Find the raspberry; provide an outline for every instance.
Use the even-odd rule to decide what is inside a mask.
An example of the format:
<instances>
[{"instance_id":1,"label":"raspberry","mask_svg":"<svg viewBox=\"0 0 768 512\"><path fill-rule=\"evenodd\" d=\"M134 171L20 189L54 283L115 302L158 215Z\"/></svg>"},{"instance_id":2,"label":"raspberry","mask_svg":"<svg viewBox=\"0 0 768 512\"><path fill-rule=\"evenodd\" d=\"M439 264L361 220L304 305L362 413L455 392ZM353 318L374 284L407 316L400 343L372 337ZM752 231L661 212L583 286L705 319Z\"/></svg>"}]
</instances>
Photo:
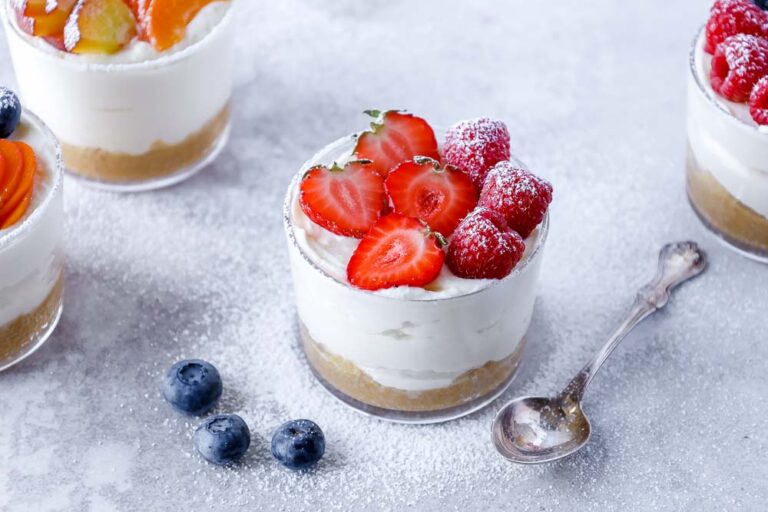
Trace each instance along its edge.
<instances>
[{"instance_id":1,"label":"raspberry","mask_svg":"<svg viewBox=\"0 0 768 512\"><path fill-rule=\"evenodd\" d=\"M479 118L474 120L459 122L448 131L444 148L445 162L463 170L470 176L478 189L482 188L486 176L489 170L499 162L510 159L510 137L507 127L503 122L487 118Z\"/></svg>"},{"instance_id":2,"label":"raspberry","mask_svg":"<svg viewBox=\"0 0 768 512\"><path fill-rule=\"evenodd\" d=\"M449 245L446 263L452 272L459 277L470 279L500 279L508 276L520 260L525 250L525 243L519 234L509 229L502 216L486 208L478 208L464 219L455 232Z\"/></svg>"},{"instance_id":3,"label":"raspberry","mask_svg":"<svg viewBox=\"0 0 768 512\"><path fill-rule=\"evenodd\" d=\"M479 201L479 205L499 213L504 217L510 228L518 232L523 238L527 238L543 219L552 200L553 189L550 183L525 170L515 167L509 162L500 162L489 172Z\"/></svg>"},{"instance_id":4,"label":"raspberry","mask_svg":"<svg viewBox=\"0 0 768 512\"><path fill-rule=\"evenodd\" d=\"M706 26L706 40L705 51L711 54L715 53L717 46L730 36L741 34L768 36L768 14L749 0L719 0L712 6L711 16Z\"/></svg>"},{"instance_id":5,"label":"raspberry","mask_svg":"<svg viewBox=\"0 0 768 512\"><path fill-rule=\"evenodd\" d=\"M712 61L710 79L713 90L725 98L735 102L746 102L756 82L768 73L768 41L759 37L751 35L738 34L730 37L718 46Z\"/></svg>"},{"instance_id":6,"label":"raspberry","mask_svg":"<svg viewBox=\"0 0 768 512\"><path fill-rule=\"evenodd\" d=\"M750 112L755 122L760 125L768 125L768 76L765 76L755 84L749 100Z\"/></svg>"}]
</instances>

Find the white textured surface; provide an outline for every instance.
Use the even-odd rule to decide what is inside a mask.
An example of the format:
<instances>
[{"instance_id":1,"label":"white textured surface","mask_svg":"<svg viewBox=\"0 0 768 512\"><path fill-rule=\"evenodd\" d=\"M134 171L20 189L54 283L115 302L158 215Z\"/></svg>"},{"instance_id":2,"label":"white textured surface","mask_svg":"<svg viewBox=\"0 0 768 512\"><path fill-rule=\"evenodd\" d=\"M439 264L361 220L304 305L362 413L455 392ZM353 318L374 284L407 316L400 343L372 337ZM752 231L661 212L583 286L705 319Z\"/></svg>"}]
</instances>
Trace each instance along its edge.
<instances>
[{"instance_id":1,"label":"white textured surface","mask_svg":"<svg viewBox=\"0 0 768 512\"><path fill-rule=\"evenodd\" d=\"M578 2L391 0L286 0L279 2L249 2L240 21L233 141L214 167L175 189L145 195L117 196L83 189L70 180L66 183L69 270L64 319L54 338L36 355L0 377L0 510L155 511L190 502L196 510L272 510L362 509L566 511L682 511L761 510L765 508L768 436L767 269L728 253L704 234L684 200L686 62L690 41L707 14L708 0L668 2L663 0ZM556 185L552 224L526 366L510 394L541 394L561 386L618 321L634 290L651 275L659 246L670 239L696 238L711 252L712 270L680 291L666 310L640 327L596 379L585 403L596 433L588 448L571 459L543 467L513 467L496 456L487 437L492 416L499 406L445 426L407 427L383 424L352 414L324 395L296 354L287 255L281 224L282 198L292 173L321 145L361 126L360 109L381 106L406 106L442 125L484 113L508 119L516 155ZM199 356L217 363L227 384L221 410L241 412L255 434L249 457L239 469L227 470L203 464L193 451L190 436L196 421L179 417L163 403L157 390L161 371L181 356ZM314 419L327 431L328 456L314 473L297 476L276 468L267 450L271 428L297 415ZM4 46L0 55L0 81L12 80Z\"/></svg>"}]
</instances>

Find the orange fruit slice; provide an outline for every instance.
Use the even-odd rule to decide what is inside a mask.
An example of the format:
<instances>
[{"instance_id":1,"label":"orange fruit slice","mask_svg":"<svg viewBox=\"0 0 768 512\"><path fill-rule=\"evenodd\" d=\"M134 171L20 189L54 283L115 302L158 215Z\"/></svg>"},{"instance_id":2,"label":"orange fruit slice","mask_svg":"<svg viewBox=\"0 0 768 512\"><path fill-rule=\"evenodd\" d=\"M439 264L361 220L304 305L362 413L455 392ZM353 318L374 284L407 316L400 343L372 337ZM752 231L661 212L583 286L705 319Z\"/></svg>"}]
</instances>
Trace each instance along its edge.
<instances>
[{"instance_id":1,"label":"orange fruit slice","mask_svg":"<svg viewBox=\"0 0 768 512\"><path fill-rule=\"evenodd\" d=\"M34 152L31 147L22 142L0 141L0 152L5 159L9 155L13 155L13 172L8 183L4 185L2 191L4 200L0 202L0 230L11 226L20 220L28 210L32 194L35 174L37 170L37 160ZM11 149L14 145L18 154Z\"/></svg>"},{"instance_id":2,"label":"orange fruit slice","mask_svg":"<svg viewBox=\"0 0 768 512\"><path fill-rule=\"evenodd\" d=\"M148 4L144 15L144 19L139 21L143 24L148 40L157 51L165 51L184 39L187 26L202 8L215 0L144 0ZM142 0L137 0L140 4Z\"/></svg>"},{"instance_id":3,"label":"orange fruit slice","mask_svg":"<svg viewBox=\"0 0 768 512\"><path fill-rule=\"evenodd\" d=\"M20 4L16 4L17 16L19 20L19 26L25 31L35 36L46 37L63 38L64 29L68 18L75 5L77 0L55 0L51 1L41 0L26 0L26 2Z\"/></svg>"},{"instance_id":4,"label":"orange fruit slice","mask_svg":"<svg viewBox=\"0 0 768 512\"><path fill-rule=\"evenodd\" d=\"M11 141L4 139L0 139L0 152L4 159L6 167L6 176L0 189L0 209L4 208L9 201L16 189L21 179L23 168L23 155L18 145Z\"/></svg>"}]
</instances>

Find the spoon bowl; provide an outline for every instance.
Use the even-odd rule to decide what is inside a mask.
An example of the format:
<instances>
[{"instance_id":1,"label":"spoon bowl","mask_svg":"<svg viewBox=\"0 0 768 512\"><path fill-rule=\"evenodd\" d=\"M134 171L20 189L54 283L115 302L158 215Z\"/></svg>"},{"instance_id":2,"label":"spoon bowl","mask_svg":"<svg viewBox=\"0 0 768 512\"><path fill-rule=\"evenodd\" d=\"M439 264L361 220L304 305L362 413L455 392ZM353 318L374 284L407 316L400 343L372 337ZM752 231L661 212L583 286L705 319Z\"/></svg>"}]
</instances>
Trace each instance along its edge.
<instances>
[{"instance_id":1,"label":"spoon bowl","mask_svg":"<svg viewBox=\"0 0 768 512\"><path fill-rule=\"evenodd\" d=\"M632 308L624 321L607 342L570 382L564 390L554 398L530 397L519 398L505 405L496 416L492 428L492 440L498 452L510 461L523 464L535 464L549 462L569 456L583 447L589 440L591 433L590 423L580 405L586 389L595 374L626 335L645 318L666 305L674 288L706 271L707 263L705 253L693 242L681 242L666 245L660 252L656 276L651 282L639 290Z\"/></svg>"},{"instance_id":2,"label":"spoon bowl","mask_svg":"<svg viewBox=\"0 0 768 512\"><path fill-rule=\"evenodd\" d=\"M524 397L512 401L499 412L495 419L492 427L494 444L498 452L507 459L522 464L535 464L553 461L572 454L580 449L589 441L591 434L590 422L578 404L567 407L557 399L541 397Z\"/></svg>"}]
</instances>

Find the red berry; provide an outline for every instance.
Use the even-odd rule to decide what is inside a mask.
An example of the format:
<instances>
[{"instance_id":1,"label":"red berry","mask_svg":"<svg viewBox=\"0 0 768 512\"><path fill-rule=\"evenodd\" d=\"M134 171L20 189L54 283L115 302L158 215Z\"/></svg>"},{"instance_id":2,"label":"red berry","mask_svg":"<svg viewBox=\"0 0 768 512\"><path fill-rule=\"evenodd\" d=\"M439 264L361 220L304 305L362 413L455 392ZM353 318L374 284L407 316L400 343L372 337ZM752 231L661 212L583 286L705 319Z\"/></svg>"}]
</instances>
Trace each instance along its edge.
<instances>
[{"instance_id":1,"label":"red berry","mask_svg":"<svg viewBox=\"0 0 768 512\"><path fill-rule=\"evenodd\" d=\"M712 61L710 79L713 90L728 100L736 102L743 102L747 101L753 88L757 81L768 73L768 41L757 36L740 34L728 38L718 46Z\"/></svg>"},{"instance_id":2,"label":"red berry","mask_svg":"<svg viewBox=\"0 0 768 512\"><path fill-rule=\"evenodd\" d=\"M369 131L363 132L359 137L354 152L358 158L372 161L376 170L385 178L394 167L417 156L423 156L439 160L438 144L432 128L424 119L408 114L396 111L389 111L382 113L378 111L367 111L366 113L376 118Z\"/></svg>"},{"instance_id":3,"label":"red berry","mask_svg":"<svg viewBox=\"0 0 768 512\"><path fill-rule=\"evenodd\" d=\"M452 166L441 167L438 161L428 158L418 157L414 160L400 164L390 174L384 182L395 212L403 215L417 218L427 223L431 229L447 237L451 235L461 220L476 207L478 199L478 190L466 173Z\"/></svg>"},{"instance_id":4,"label":"red berry","mask_svg":"<svg viewBox=\"0 0 768 512\"><path fill-rule=\"evenodd\" d=\"M516 167L509 162L500 162L489 172L479 200L479 204L502 215L511 229L517 231L523 238L527 238L534 229L541 223L552 200L553 189L550 183L523 169Z\"/></svg>"},{"instance_id":5,"label":"red berry","mask_svg":"<svg viewBox=\"0 0 768 512\"><path fill-rule=\"evenodd\" d=\"M758 125L768 125L768 76L765 76L757 82L750 96L749 103L751 116Z\"/></svg>"},{"instance_id":6,"label":"red berry","mask_svg":"<svg viewBox=\"0 0 768 512\"><path fill-rule=\"evenodd\" d=\"M331 167L317 166L307 172L301 182L299 200L302 210L313 222L338 235L362 238L376 221L385 213L388 206L383 178L378 174L370 163L365 161L353 161L345 165L343 169L335 164Z\"/></svg>"},{"instance_id":7,"label":"red berry","mask_svg":"<svg viewBox=\"0 0 768 512\"><path fill-rule=\"evenodd\" d=\"M510 137L507 127L503 122L487 118L481 118L473 120L460 122L448 131L444 148L445 159L446 163L457 167L468 173L477 187L481 189L488 171L500 161L509 160L511 154L510 147Z\"/></svg>"},{"instance_id":8,"label":"red berry","mask_svg":"<svg viewBox=\"0 0 768 512\"><path fill-rule=\"evenodd\" d=\"M471 279L500 279L509 275L522 257L525 250L525 244L521 236L509 228L501 215L485 208L478 208L463 220L453 235L448 249L447 264L451 271L459 277Z\"/></svg>"},{"instance_id":9,"label":"red berry","mask_svg":"<svg viewBox=\"0 0 768 512\"><path fill-rule=\"evenodd\" d=\"M741 34L748 34L762 36L768 36L768 13L762 10L750 0L717 0L711 10L711 15L706 27L706 37L705 52L712 54L716 51L717 46L730 36Z\"/></svg>"},{"instance_id":10,"label":"red berry","mask_svg":"<svg viewBox=\"0 0 768 512\"><path fill-rule=\"evenodd\" d=\"M380 219L363 239L350 259L347 269L348 280L352 285L365 290L376 290L400 286L423 287L435 280L441 271L445 258L445 253L441 247L444 241L441 236L434 234L418 220L393 213Z\"/></svg>"}]
</instances>

